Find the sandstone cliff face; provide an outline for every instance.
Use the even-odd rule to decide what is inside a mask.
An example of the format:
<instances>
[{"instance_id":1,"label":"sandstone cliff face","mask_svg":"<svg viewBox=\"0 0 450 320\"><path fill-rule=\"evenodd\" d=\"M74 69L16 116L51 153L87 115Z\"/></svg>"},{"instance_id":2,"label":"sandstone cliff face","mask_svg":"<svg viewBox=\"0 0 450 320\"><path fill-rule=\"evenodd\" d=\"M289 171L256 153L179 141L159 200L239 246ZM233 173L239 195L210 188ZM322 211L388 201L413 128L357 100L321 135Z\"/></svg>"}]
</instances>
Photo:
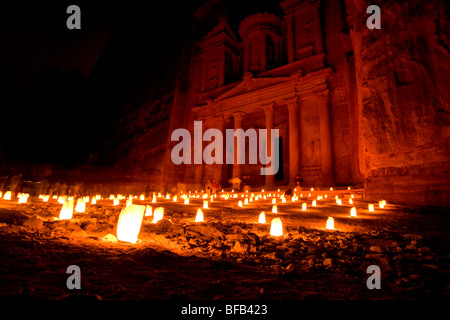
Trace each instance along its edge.
<instances>
[{"instance_id":1,"label":"sandstone cliff face","mask_svg":"<svg viewBox=\"0 0 450 320\"><path fill-rule=\"evenodd\" d=\"M173 104L173 94L169 94L152 103L135 108L122 120L119 134L119 141L115 153L118 159L114 166L114 173L121 177L128 177L135 182L140 181L143 183L147 183L152 187L160 184L163 164L167 146L167 140L169 136L169 124L170 116Z\"/></svg>"},{"instance_id":2,"label":"sandstone cliff face","mask_svg":"<svg viewBox=\"0 0 450 320\"><path fill-rule=\"evenodd\" d=\"M448 5L443 1L381 1L381 30L369 30L366 26L366 8L371 4L367 1L347 0L346 4L355 65L358 130L358 142L359 164L362 176L365 180L366 198L375 200L381 198L392 201L422 204L450 205L449 169L450 99L449 85L450 59L450 49L448 17Z\"/></svg>"}]
</instances>

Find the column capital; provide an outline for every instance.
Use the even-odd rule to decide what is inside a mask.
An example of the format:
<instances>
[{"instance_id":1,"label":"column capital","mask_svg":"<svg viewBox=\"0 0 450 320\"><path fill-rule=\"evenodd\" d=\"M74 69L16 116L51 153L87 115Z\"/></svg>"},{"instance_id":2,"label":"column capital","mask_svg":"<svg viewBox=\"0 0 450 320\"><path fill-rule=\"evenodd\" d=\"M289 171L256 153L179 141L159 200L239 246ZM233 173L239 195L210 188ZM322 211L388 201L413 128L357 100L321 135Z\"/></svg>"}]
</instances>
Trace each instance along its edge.
<instances>
[{"instance_id":1,"label":"column capital","mask_svg":"<svg viewBox=\"0 0 450 320\"><path fill-rule=\"evenodd\" d=\"M273 102L267 105L262 106L263 109L267 116L268 115L273 114L274 110L276 105L275 102Z\"/></svg>"},{"instance_id":2,"label":"column capital","mask_svg":"<svg viewBox=\"0 0 450 320\"><path fill-rule=\"evenodd\" d=\"M236 120L238 121L242 121L245 115L245 113L241 111L240 111L233 113L233 117L236 122Z\"/></svg>"},{"instance_id":3,"label":"column capital","mask_svg":"<svg viewBox=\"0 0 450 320\"><path fill-rule=\"evenodd\" d=\"M287 14L284 16L285 20L286 21L290 23L293 21L293 14L292 12L288 14Z\"/></svg>"},{"instance_id":4,"label":"column capital","mask_svg":"<svg viewBox=\"0 0 450 320\"><path fill-rule=\"evenodd\" d=\"M301 100L298 96L295 97L291 99L286 100L287 106L289 111L292 111L297 110L301 102Z\"/></svg>"},{"instance_id":5,"label":"column capital","mask_svg":"<svg viewBox=\"0 0 450 320\"><path fill-rule=\"evenodd\" d=\"M327 103L329 101L330 95L330 91L331 90L327 89L323 91L318 93L315 95L318 102L323 103Z\"/></svg>"}]
</instances>

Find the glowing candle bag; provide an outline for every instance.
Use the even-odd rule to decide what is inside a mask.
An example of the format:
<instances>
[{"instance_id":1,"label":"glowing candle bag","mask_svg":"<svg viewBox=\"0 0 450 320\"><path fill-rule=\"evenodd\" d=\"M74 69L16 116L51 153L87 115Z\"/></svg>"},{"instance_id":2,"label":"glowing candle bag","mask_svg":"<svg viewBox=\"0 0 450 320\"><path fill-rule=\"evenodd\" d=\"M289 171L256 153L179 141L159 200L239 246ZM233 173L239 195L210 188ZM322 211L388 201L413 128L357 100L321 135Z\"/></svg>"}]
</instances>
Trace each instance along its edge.
<instances>
[{"instance_id":1,"label":"glowing candle bag","mask_svg":"<svg viewBox=\"0 0 450 320\"><path fill-rule=\"evenodd\" d=\"M127 242L136 243L137 239L145 212L147 206L141 205L131 205L124 208L120 213L118 222L117 227L117 239L123 241Z\"/></svg>"},{"instance_id":2,"label":"glowing candle bag","mask_svg":"<svg viewBox=\"0 0 450 320\"><path fill-rule=\"evenodd\" d=\"M274 218L271 223L271 225L270 234L273 236L281 236L283 235L283 231L281 219L277 218Z\"/></svg>"}]
</instances>

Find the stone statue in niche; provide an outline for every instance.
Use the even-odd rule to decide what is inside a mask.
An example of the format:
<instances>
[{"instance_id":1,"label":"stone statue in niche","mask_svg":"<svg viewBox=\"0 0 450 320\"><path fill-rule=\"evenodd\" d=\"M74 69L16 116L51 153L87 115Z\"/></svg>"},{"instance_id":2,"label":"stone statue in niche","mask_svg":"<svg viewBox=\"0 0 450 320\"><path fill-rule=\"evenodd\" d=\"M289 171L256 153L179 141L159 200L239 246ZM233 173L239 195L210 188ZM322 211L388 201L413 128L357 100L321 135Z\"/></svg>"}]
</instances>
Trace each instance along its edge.
<instances>
[{"instance_id":1,"label":"stone statue in niche","mask_svg":"<svg viewBox=\"0 0 450 320\"><path fill-rule=\"evenodd\" d=\"M312 141L308 143L306 149L306 156L307 162L311 163L309 164L312 165L317 164L318 159L317 146L316 142L314 141Z\"/></svg>"}]
</instances>

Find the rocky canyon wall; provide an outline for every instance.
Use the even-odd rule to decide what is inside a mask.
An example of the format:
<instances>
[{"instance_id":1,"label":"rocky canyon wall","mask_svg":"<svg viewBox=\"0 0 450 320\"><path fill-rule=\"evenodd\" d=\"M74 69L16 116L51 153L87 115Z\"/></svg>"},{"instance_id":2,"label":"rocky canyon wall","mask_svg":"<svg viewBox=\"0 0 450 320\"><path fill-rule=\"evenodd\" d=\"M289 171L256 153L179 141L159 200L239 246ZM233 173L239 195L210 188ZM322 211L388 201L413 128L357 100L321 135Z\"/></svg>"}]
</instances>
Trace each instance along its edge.
<instances>
[{"instance_id":1,"label":"rocky canyon wall","mask_svg":"<svg viewBox=\"0 0 450 320\"><path fill-rule=\"evenodd\" d=\"M375 3L357 0L346 0L347 19L350 27L350 33L353 50L356 85L356 109L358 132L358 155L360 171L365 183L366 198L375 200L383 198L389 201L412 203L424 205L450 205L449 169L450 99L450 49L448 16L449 8L448 1L376 1L381 9L381 30L369 30L366 25L367 16L366 10L368 6Z\"/></svg>"}]
</instances>

